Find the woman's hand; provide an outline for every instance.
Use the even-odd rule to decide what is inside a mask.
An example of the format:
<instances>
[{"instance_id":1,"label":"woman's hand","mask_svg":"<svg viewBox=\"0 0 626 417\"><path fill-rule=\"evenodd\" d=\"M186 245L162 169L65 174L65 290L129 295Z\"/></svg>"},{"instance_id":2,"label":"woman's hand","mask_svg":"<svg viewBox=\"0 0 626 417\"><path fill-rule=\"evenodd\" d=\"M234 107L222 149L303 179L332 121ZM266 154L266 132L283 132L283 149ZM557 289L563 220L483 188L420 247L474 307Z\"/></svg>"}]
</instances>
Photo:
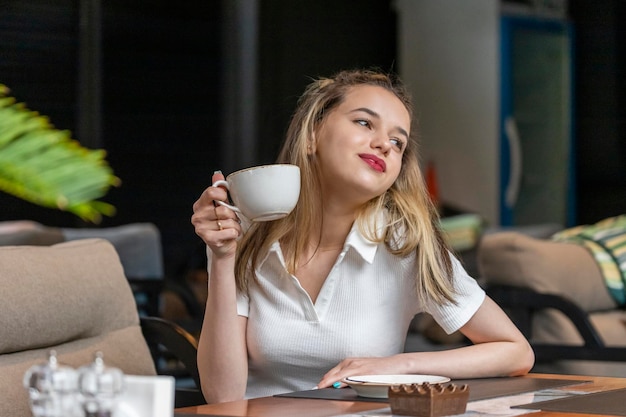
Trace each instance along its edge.
<instances>
[{"instance_id":1,"label":"woman's hand","mask_svg":"<svg viewBox=\"0 0 626 417\"><path fill-rule=\"evenodd\" d=\"M215 257L229 257L235 255L236 247L236 241L242 232L240 222L235 212L230 209L215 202L216 201L226 201L227 197L227 191L221 187L210 186L205 190L197 201L193 204L193 213L191 221L195 228L195 231L212 251ZM212 176L212 182L224 179L224 176L218 172Z\"/></svg>"},{"instance_id":2,"label":"woman's hand","mask_svg":"<svg viewBox=\"0 0 626 417\"><path fill-rule=\"evenodd\" d=\"M403 359L403 354L386 357L356 358L349 358L345 359L325 374L321 381L318 383L317 388L322 388L333 387L338 388L347 385L341 381L347 377L359 375L386 374L400 374L407 373L406 362L406 358Z\"/></svg>"}]
</instances>

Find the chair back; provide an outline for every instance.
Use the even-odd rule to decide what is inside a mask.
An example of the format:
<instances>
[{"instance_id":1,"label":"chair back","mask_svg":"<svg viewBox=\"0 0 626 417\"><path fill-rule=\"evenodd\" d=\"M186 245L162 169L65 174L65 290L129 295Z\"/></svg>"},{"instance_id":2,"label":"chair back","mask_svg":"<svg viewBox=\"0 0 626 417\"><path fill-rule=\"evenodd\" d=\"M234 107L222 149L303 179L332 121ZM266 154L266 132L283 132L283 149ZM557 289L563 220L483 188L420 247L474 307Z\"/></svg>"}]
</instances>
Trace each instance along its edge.
<instances>
[{"instance_id":1,"label":"chair back","mask_svg":"<svg viewBox=\"0 0 626 417\"><path fill-rule=\"evenodd\" d=\"M102 239L82 239L49 246L0 246L0 286L2 290L0 311L0 416L31 417L27 393L22 384L23 375L30 366L44 362L50 349L55 349L60 362L76 368L91 362L96 351L102 351L106 364L120 368L125 374L142 375L156 375L154 364L140 327L136 304L117 252L109 241Z\"/></svg>"},{"instance_id":2,"label":"chair back","mask_svg":"<svg viewBox=\"0 0 626 417\"><path fill-rule=\"evenodd\" d=\"M60 229L66 241L93 238L105 239L113 245L118 254L125 274L132 288L140 315L145 316L158 316L160 312L160 296L164 286L164 269L161 236L158 228L152 223L146 222L126 224L119 226L100 228L64 228Z\"/></svg>"}]
</instances>

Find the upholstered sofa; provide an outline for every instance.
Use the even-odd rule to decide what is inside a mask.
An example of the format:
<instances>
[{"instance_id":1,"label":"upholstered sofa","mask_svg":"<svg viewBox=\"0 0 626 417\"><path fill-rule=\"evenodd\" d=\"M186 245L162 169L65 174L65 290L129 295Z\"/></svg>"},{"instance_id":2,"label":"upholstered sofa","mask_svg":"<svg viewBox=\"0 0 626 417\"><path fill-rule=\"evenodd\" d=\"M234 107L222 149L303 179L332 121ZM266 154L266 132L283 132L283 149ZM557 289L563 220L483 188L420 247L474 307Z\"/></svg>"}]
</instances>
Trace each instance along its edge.
<instances>
[{"instance_id":1,"label":"upholstered sofa","mask_svg":"<svg viewBox=\"0 0 626 417\"><path fill-rule=\"evenodd\" d=\"M30 416L27 392L22 384L23 375L30 366L44 362L50 349L55 349L60 362L75 367L90 363L95 352L102 351L107 364L122 369L124 373L136 375L156 375L154 362L143 335L135 302L117 253L110 242L100 239L83 239L49 246L0 246L0 285L2 289L0 309L0 416L25 417Z\"/></svg>"},{"instance_id":2,"label":"upholstered sofa","mask_svg":"<svg viewBox=\"0 0 626 417\"><path fill-rule=\"evenodd\" d=\"M543 362L540 354L535 370L539 371L603 375L626 376L626 311L620 308L607 289L600 268L591 253L581 245L531 237L517 232L501 232L485 235L481 240L478 252L478 265L481 277L488 289L498 289L492 295L505 307L519 312L528 311L526 318L518 315L519 324L540 353L545 353L550 360ZM576 360L559 360L557 359L577 356ZM565 306L562 311L557 310L554 306ZM569 319L563 311L571 313ZM574 321L581 327L576 329ZM585 357L592 360L579 360Z\"/></svg>"}]
</instances>

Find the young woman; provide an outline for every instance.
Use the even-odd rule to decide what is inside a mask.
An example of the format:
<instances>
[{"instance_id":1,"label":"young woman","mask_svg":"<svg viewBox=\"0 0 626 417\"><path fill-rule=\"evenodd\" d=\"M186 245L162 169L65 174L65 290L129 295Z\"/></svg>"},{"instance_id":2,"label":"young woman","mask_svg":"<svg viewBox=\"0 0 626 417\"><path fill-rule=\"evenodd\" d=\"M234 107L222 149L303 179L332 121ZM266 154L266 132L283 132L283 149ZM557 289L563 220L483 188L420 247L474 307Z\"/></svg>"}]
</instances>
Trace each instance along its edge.
<instances>
[{"instance_id":1,"label":"young woman","mask_svg":"<svg viewBox=\"0 0 626 417\"><path fill-rule=\"evenodd\" d=\"M301 172L301 194L296 208L287 218L271 222L254 223L244 231L234 211L213 202L228 199L224 188L208 187L195 204L192 219L196 232L207 245L209 280L208 298L197 359L206 401L219 402L331 386L352 375L375 374L432 374L461 378L527 374L535 359L529 344L500 308L482 290L449 251L437 226L439 219L429 199L418 164L410 98L398 79L375 71L359 70L343 72L311 83L300 99L277 162L299 165ZM447 332L460 330L473 344L448 351L402 353L411 318L420 312L430 313ZM216 172L211 180L223 179L222 173Z\"/></svg>"}]
</instances>

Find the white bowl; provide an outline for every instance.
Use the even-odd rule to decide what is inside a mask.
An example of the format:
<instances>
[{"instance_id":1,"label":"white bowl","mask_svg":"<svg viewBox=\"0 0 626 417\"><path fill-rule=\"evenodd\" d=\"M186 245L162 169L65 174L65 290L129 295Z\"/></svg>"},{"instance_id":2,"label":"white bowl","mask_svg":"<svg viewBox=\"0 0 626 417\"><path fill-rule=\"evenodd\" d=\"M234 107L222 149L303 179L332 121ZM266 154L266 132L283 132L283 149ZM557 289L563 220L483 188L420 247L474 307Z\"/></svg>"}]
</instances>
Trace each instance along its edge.
<instances>
[{"instance_id":1,"label":"white bowl","mask_svg":"<svg viewBox=\"0 0 626 417\"><path fill-rule=\"evenodd\" d=\"M399 374L401 375L364 375L348 377L343 381L356 391L357 395L364 397L375 398L388 398L388 388L391 386L407 384L417 384L430 383L432 384L449 382L451 378L440 376L430 375Z\"/></svg>"}]
</instances>

